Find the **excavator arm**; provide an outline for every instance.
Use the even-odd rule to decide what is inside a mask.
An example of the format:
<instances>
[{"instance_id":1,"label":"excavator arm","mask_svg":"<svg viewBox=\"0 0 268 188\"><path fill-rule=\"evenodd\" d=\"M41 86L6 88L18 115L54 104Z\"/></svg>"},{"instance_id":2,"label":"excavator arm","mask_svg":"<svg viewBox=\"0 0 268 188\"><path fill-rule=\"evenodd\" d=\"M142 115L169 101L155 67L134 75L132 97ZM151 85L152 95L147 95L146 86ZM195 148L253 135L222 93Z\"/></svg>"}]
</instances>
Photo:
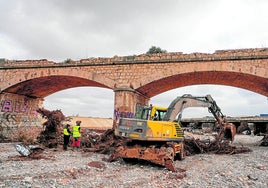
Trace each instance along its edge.
<instances>
[{"instance_id":1,"label":"excavator arm","mask_svg":"<svg viewBox=\"0 0 268 188\"><path fill-rule=\"evenodd\" d=\"M182 113L185 108L192 107L204 107L208 108L209 112L212 113L217 122L217 126L221 129L219 130L225 135L223 136L233 141L234 137L236 133L236 129L234 125L230 123L226 122L225 117L222 113L221 110L216 103L216 102L210 95L202 96L204 97L197 96L193 96L189 94L186 94L173 100L169 107L168 108L167 112L164 118L164 121L175 121L177 116L178 123L181 119Z\"/></svg>"}]
</instances>

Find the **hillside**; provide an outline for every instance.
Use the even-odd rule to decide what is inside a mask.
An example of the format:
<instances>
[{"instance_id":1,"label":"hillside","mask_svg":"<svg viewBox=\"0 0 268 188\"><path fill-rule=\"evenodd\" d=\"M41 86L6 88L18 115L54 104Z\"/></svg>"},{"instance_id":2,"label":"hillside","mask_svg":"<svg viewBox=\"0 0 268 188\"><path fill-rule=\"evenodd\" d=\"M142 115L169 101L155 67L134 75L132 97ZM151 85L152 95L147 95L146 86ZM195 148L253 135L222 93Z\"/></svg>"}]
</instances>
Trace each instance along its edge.
<instances>
[{"instance_id":1,"label":"hillside","mask_svg":"<svg viewBox=\"0 0 268 188\"><path fill-rule=\"evenodd\" d=\"M69 119L70 117L70 121L66 121L62 123L65 124L69 123L72 126L74 126L76 121L78 120L82 121L81 126L83 128L101 129L107 129L112 128L113 123L113 119L109 118L105 118L91 117L82 117L72 116L68 116Z\"/></svg>"}]
</instances>

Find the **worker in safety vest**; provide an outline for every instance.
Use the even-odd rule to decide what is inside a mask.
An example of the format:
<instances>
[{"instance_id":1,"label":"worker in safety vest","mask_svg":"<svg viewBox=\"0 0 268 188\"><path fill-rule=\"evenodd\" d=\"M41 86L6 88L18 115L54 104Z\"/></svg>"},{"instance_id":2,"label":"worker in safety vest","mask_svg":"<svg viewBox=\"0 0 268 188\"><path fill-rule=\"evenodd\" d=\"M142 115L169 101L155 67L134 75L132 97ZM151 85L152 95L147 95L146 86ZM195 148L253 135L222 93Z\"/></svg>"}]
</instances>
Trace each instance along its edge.
<instances>
[{"instance_id":1,"label":"worker in safety vest","mask_svg":"<svg viewBox=\"0 0 268 188\"><path fill-rule=\"evenodd\" d=\"M64 150L68 150L67 149L69 142L71 133L70 129L69 131L70 126L68 123L63 130L64 137L64 141L63 148Z\"/></svg>"},{"instance_id":2,"label":"worker in safety vest","mask_svg":"<svg viewBox=\"0 0 268 188\"><path fill-rule=\"evenodd\" d=\"M77 120L79 121L76 121L76 124L73 128L73 141L72 146L74 151L75 146L76 147L78 151L78 149L80 146L81 136L80 129L81 121Z\"/></svg>"}]
</instances>

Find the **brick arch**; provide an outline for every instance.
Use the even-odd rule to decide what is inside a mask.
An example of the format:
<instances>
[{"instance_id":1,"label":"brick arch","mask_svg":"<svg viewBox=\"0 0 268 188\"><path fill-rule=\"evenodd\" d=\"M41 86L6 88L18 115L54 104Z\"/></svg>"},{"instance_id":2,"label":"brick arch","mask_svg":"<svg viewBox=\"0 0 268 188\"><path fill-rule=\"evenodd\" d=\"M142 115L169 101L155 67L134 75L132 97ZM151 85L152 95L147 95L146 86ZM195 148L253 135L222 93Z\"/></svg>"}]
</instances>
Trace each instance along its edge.
<instances>
[{"instance_id":1,"label":"brick arch","mask_svg":"<svg viewBox=\"0 0 268 188\"><path fill-rule=\"evenodd\" d=\"M11 87L5 89L3 92L14 93L21 95L30 96L32 97L43 98L49 95L62 90L72 88L74 87L89 86L106 88L110 88L109 87L105 85L95 81L79 77L69 76L43 76L45 77L40 77L23 81L11 86Z\"/></svg>"},{"instance_id":2,"label":"brick arch","mask_svg":"<svg viewBox=\"0 0 268 188\"><path fill-rule=\"evenodd\" d=\"M154 96L169 90L185 86L194 85L210 84L221 85L231 86L240 88L255 92L263 95L268 97L268 86L267 79L265 78L249 74L233 72L215 71L205 71L201 72L194 72L179 74L163 78L149 83L138 88L136 90L150 98Z\"/></svg>"},{"instance_id":3,"label":"brick arch","mask_svg":"<svg viewBox=\"0 0 268 188\"><path fill-rule=\"evenodd\" d=\"M64 69L56 67L52 69L39 69L37 68L30 71L26 69L21 69L16 75L15 79L11 79L7 82L3 84L2 88L2 92L14 93L27 96L41 98L45 97L58 91L74 87L89 86L108 88L112 88L115 84L114 81L106 77L102 74L99 74L93 71L84 70L80 68L70 69Z\"/></svg>"}]
</instances>

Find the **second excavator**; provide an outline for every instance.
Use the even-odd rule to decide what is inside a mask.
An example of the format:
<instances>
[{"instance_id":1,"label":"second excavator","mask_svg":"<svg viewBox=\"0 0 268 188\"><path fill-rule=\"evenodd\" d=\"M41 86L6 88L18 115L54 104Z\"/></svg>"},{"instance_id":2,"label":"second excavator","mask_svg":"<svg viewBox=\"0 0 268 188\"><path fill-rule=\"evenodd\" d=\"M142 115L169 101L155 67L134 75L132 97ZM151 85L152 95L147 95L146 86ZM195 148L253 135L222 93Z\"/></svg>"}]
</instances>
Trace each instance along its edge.
<instances>
[{"instance_id":1,"label":"second excavator","mask_svg":"<svg viewBox=\"0 0 268 188\"><path fill-rule=\"evenodd\" d=\"M120 144L112 155L110 161L120 158L126 159L139 159L149 161L156 164L164 166L171 171L175 171L174 160L177 158L183 160L185 155L184 150L184 133L180 123L183 110L189 107L206 107L213 115L218 122L215 126L218 130L218 137L232 141L233 141L236 131L235 126L225 121L225 117L216 103L210 95L202 97L187 94L174 99L171 103L168 108L156 106L137 106L136 109L135 118L120 118L120 119L115 128L115 135L124 140L123 144Z\"/></svg>"}]
</instances>

